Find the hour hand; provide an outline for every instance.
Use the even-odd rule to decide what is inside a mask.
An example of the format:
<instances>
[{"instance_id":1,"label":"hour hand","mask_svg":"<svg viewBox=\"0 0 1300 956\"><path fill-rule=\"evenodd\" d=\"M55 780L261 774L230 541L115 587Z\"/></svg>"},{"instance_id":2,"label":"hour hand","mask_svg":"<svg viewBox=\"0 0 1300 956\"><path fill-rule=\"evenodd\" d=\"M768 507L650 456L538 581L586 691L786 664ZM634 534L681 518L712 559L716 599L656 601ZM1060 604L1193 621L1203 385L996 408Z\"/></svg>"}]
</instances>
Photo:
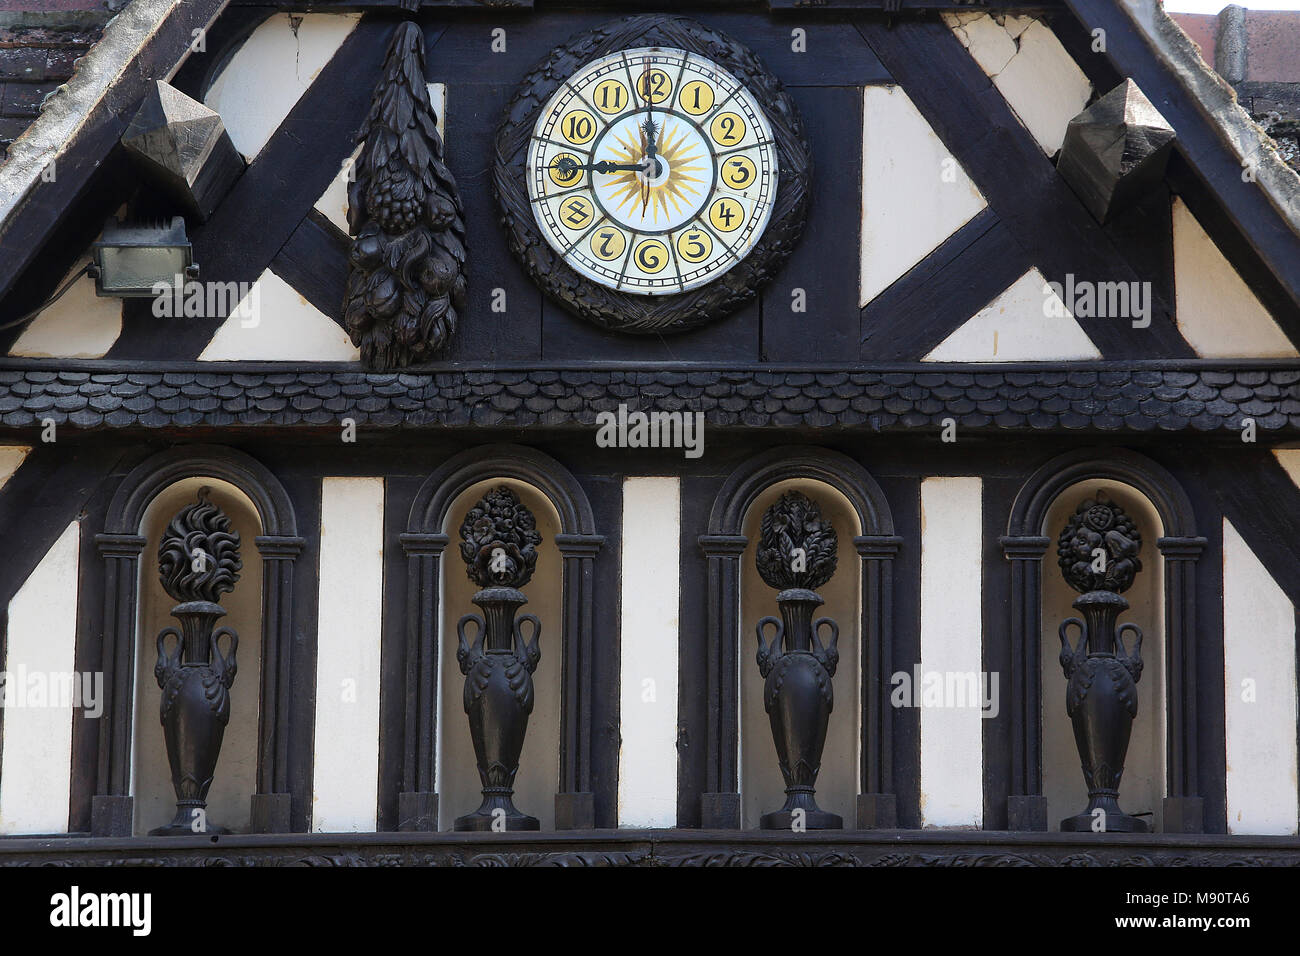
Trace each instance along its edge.
<instances>
[{"instance_id":1,"label":"hour hand","mask_svg":"<svg viewBox=\"0 0 1300 956\"><path fill-rule=\"evenodd\" d=\"M561 179L571 179L580 171L590 171L604 174L619 171L643 171L646 167L646 163L617 163L603 160L595 163L581 164L568 157L560 157L551 165Z\"/></svg>"}]
</instances>

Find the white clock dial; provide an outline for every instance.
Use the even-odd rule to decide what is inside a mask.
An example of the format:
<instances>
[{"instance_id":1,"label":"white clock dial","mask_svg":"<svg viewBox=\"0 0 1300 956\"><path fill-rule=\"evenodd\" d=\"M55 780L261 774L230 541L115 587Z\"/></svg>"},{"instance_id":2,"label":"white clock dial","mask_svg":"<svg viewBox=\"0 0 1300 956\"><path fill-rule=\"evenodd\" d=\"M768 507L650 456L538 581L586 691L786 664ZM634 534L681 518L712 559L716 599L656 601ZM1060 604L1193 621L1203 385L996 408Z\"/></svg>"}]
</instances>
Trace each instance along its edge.
<instances>
[{"instance_id":1,"label":"white clock dial","mask_svg":"<svg viewBox=\"0 0 1300 956\"><path fill-rule=\"evenodd\" d=\"M538 225L546 241L579 273L609 288L649 295L677 294L711 282L746 256L758 242L771 215L778 182L777 150L766 116L751 94L721 67L698 55L671 48L638 48L613 53L587 65L557 90L538 118L528 150L528 193Z\"/></svg>"}]
</instances>

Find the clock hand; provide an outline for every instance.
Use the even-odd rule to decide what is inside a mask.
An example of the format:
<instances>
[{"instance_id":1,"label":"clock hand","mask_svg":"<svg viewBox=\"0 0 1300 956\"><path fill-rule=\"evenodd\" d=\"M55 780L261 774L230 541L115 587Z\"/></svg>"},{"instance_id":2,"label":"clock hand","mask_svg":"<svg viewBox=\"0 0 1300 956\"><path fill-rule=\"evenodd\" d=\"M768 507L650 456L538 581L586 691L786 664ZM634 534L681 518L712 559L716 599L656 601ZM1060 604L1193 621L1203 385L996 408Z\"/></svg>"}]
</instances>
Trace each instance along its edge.
<instances>
[{"instance_id":1,"label":"clock hand","mask_svg":"<svg viewBox=\"0 0 1300 956\"><path fill-rule=\"evenodd\" d=\"M646 142L645 151L646 169L654 171L649 175L657 176L660 169L655 139L657 128L653 120L653 96L650 85L651 69L649 58L644 61L644 69L642 83L642 91L646 104L646 118L642 126ZM650 196L649 176L643 177L642 188L643 206L642 211L643 220L647 209Z\"/></svg>"},{"instance_id":2,"label":"clock hand","mask_svg":"<svg viewBox=\"0 0 1300 956\"><path fill-rule=\"evenodd\" d=\"M646 167L645 163L630 164L618 163L603 160L590 164L579 164L567 157L561 157L554 161L553 166L554 170L564 179L572 178L577 172L586 170L604 174L617 171L643 171Z\"/></svg>"}]
</instances>

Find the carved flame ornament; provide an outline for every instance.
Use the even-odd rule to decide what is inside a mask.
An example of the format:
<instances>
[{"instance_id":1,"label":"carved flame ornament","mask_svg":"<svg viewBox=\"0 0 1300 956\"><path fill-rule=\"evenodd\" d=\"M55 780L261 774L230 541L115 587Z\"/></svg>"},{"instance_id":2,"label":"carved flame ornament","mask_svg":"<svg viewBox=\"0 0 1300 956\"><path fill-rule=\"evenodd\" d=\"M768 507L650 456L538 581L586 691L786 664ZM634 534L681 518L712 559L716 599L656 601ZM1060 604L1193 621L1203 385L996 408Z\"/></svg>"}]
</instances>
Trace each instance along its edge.
<instances>
[{"instance_id":1,"label":"carved flame ornament","mask_svg":"<svg viewBox=\"0 0 1300 956\"><path fill-rule=\"evenodd\" d=\"M465 230L461 203L455 180L443 160L443 146L425 82L423 34L415 24L405 21L397 27L364 129L357 136L365 141L349 191L348 227L354 235L344 309L345 325L365 364L380 370L428 362L447 349L465 305Z\"/></svg>"},{"instance_id":2,"label":"carved flame ornament","mask_svg":"<svg viewBox=\"0 0 1300 956\"><path fill-rule=\"evenodd\" d=\"M151 835L191 835L204 832L223 833L227 831L207 823L205 807L230 713L230 690L237 672L238 634L230 627L213 628L226 611L218 602L222 594L233 590L241 571L240 538L226 514L209 500L210 488L202 487L197 502L181 510L168 525L158 548L160 584L178 604L170 611L181 626L164 628L158 635L155 677L162 691L160 715L177 802L177 814L170 824L151 831ZM230 638L224 654L219 645L222 636ZM170 652L166 649L169 636L176 640Z\"/></svg>"},{"instance_id":3,"label":"carved flame ornament","mask_svg":"<svg viewBox=\"0 0 1300 956\"><path fill-rule=\"evenodd\" d=\"M464 615L457 624L458 643L457 660L465 678L464 701L484 797L479 809L454 821L456 831L538 830L540 821L519 811L513 804L513 786L534 701L533 674L540 660L540 620L532 614L515 615L527 599L519 589L532 578L541 537L534 516L513 491L503 486L489 492L469 510L460 529L461 551L470 578L482 588L471 599L484 613ZM466 624L476 624L473 641L466 636ZM525 641L523 623L531 623L531 635Z\"/></svg>"},{"instance_id":4,"label":"carved flame ornament","mask_svg":"<svg viewBox=\"0 0 1300 956\"><path fill-rule=\"evenodd\" d=\"M1082 595L1072 604L1084 617L1067 619L1059 626L1060 662L1067 680L1067 712L1070 716L1090 799L1086 810L1061 822L1062 831L1147 832L1147 822L1122 812L1118 804L1118 791L1137 707L1136 685L1142 672L1140 627L1130 622L1115 626L1118 615L1130 606L1121 593L1129 588L1140 569L1141 536L1131 516L1101 493L1080 503L1058 540L1058 562L1067 583ZM1124 647L1122 634L1128 628L1135 638L1131 654ZM1068 631L1073 624L1080 631L1076 647L1071 647Z\"/></svg>"},{"instance_id":5,"label":"carved flame ornament","mask_svg":"<svg viewBox=\"0 0 1300 956\"><path fill-rule=\"evenodd\" d=\"M836 569L837 536L831 523L823 517L819 505L799 492L787 492L763 516L756 562L759 574L768 585L781 590L776 599L782 617L764 617L757 623L757 665L765 681L764 700L786 789L786 802L780 810L763 815L760 822L763 829L834 829L842 827L842 818L817 807L814 792L833 704L832 680L838 664L838 624L827 616L812 622L813 611L825 602L813 589L828 583ZM819 636L822 626L830 628L830 644L823 645ZM764 638L765 627L775 628L770 644Z\"/></svg>"}]
</instances>

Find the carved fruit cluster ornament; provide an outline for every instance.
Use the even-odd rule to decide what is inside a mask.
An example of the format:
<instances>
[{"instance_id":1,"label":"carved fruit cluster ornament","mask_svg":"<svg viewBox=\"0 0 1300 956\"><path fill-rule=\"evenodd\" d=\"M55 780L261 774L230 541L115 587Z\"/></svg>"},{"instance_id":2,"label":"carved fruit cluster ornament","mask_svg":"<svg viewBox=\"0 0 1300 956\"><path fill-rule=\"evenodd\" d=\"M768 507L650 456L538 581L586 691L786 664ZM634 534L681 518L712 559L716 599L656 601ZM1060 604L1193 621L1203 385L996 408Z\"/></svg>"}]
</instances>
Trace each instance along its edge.
<instances>
[{"instance_id":1,"label":"carved fruit cluster ornament","mask_svg":"<svg viewBox=\"0 0 1300 956\"><path fill-rule=\"evenodd\" d=\"M199 490L197 502L184 508L172 519L163 535L158 552L160 580L167 593L179 602L171 611L181 626L164 628L157 637L157 661L153 672L161 690L160 715L177 803L177 814L170 824L151 831L151 835L190 835L204 832L221 833L226 831L207 822L205 807L230 713L230 690L237 672L238 635L231 627L213 628L226 611L217 601L222 593L232 591L241 571L240 538L226 514L210 500L208 487ZM228 637L228 651L221 652L220 638ZM170 652L167 648L167 638L176 640Z\"/></svg>"},{"instance_id":2,"label":"carved fruit cluster ornament","mask_svg":"<svg viewBox=\"0 0 1300 956\"><path fill-rule=\"evenodd\" d=\"M528 600L519 589L533 577L541 537L533 515L512 490L503 486L490 491L470 509L460 528L461 552L469 577L483 588L471 599L484 613L464 615L457 624L458 643L457 660L465 679L463 703L468 717L483 796L480 808L455 820L455 830L538 830L540 821L519 811L513 804L513 787L534 701L533 673L540 662L540 620L532 614L515 615ZM466 626L472 623L477 631L472 641L466 635ZM522 624L531 623L531 635L525 640Z\"/></svg>"},{"instance_id":3,"label":"carved fruit cluster ornament","mask_svg":"<svg viewBox=\"0 0 1300 956\"><path fill-rule=\"evenodd\" d=\"M1063 576L1069 585L1083 594L1072 604L1084 617L1066 619L1059 627L1061 650L1059 660L1068 683L1066 700L1090 801L1085 811L1060 822L1062 831L1147 832L1147 822L1124 813L1118 805L1118 792L1134 720L1138 711L1136 686L1142 671L1140 627L1130 622L1116 626L1117 616L1130 606L1121 593L1132 585L1140 566L1141 537L1131 516L1100 492L1079 504L1058 539L1058 557ZM1136 637L1131 654L1123 645L1123 631L1130 630ZM1071 626L1078 628L1078 642L1072 648L1069 633Z\"/></svg>"},{"instance_id":4,"label":"carved fruit cluster ornament","mask_svg":"<svg viewBox=\"0 0 1300 956\"><path fill-rule=\"evenodd\" d=\"M1079 505L1058 539L1058 562L1067 583L1081 593L1104 590L1120 593L1131 587L1136 574L1142 567L1137 555L1141 546L1141 536L1132 518L1117 504L1109 500L1100 490L1094 498L1085 499Z\"/></svg>"},{"instance_id":5,"label":"carved fruit cluster ornament","mask_svg":"<svg viewBox=\"0 0 1300 956\"><path fill-rule=\"evenodd\" d=\"M782 617L764 617L757 623L757 662L764 684L764 705L769 717L780 768L786 785L786 802L780 810L762 816L763 829L829 829L842 827L840 816L820 810L815 801L815 787L833 705L832 679L838 666L838 624L828 616L812 621L812 614L824 601L813 589L828 583L836 568L837 536L831 523L823 517L817 503L799 492L787 492L764 513L755 564L768 586L784 589L776 596ZM824 625L830 629L830 642L824 646L818 634ZM769 644L764 637L766 627L775 629Z\"/></svg>"},{"instance_id":6,"label":"carved fruit cluster ornament","mask_svg":"<svg viewBox=\"0 0 1300 956\"><path fill-rule=\"evenodd\" d=\"M404 21L396 29L364 129L357 136L364 144L349 191L348 228L354 235L344 309L345 325L366 366L382 369L402 367L429 361L447 349L465 305L465 229L460 198L454 178L444 162L442 142L425 82L423 34L415 24Z\"/></svg>"}]
</instances>

